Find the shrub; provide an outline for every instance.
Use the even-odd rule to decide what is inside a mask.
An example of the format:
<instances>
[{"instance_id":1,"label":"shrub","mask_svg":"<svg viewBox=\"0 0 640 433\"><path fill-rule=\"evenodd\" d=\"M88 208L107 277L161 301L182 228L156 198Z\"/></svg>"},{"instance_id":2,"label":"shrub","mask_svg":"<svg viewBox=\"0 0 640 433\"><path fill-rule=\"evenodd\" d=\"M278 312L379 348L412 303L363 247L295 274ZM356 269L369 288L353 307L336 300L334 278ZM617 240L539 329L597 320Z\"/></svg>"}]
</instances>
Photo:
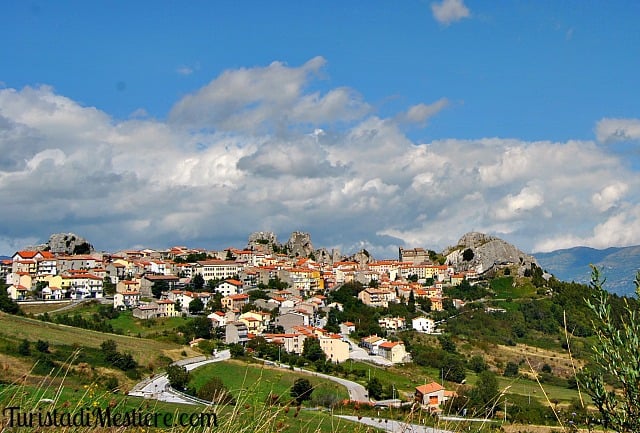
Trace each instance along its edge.
<instances>
[{"instance_id":1,"label":"shrub","mask_svg":"<svg viewBox=\"0 0 640 433\"><path fill-rule=\"evenodd\" d=\"M213 377L197 390L196 397L218 404L236 404L234 399L219 377Z\"/></svg>"},{"instance_id":2,"label":"shrub","mask_svg":"<svg viewBox=\"0 0 640 433\"><path fill-rule=\"evenodd\" d=\"M593 347L594 351L593 368L586 369L580 379L587 393L600 413L605 428L620 432L640 432L640 379L640 366L637 361L640 357L640 320L637 309L632 307L626 297L618 318L612 314L612 304L608 294L603 288L604 281L600 277L599 269L592 265L591 286L594 291L593 298L586 301L588 306L595 315L592 325L596 336L596 342ZM636 296L640 297L640 270L635 277ZM607 376L614 379L613 383L607 383ZM612 389L609 385L614 385L616 389Z\"/></svg>"}]
</instances>

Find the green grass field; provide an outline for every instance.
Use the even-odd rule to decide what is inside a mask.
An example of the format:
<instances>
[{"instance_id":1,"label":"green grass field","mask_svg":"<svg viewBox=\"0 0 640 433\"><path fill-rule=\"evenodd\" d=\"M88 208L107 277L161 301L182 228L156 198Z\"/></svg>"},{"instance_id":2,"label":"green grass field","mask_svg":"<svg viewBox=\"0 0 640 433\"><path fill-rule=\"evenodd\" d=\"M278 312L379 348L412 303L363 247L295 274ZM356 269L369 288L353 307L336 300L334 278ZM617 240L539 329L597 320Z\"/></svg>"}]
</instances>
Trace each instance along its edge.
<instances>
[{"instance_id":1,"label":"green grass field","mask_svg":"<svg viewBox=\"0 0 640 433\"><path fill-rule=\"evenodd\" d=\"M189 356L196 356L201 355L187 346L181 346L177 344L104 333L51 323L25 317L9 315L0 312L0 333L17 341L24 339L32 341L44 340L54 345L75 345L91 348L99 348L101 343L109 339L114 340L117 344L120 351L131 352L140 364L145 365L161 356L167 356L173 359L180 359L182 350Z\"/></svg>"},{"instance_id":2,"label":"green grass field","mask_svg":"<svg viewBox=\"0 0 640 433\"><path fill-rule=\"evenodd\" d=\"M331 381L315 377L311 375L284 369L269 367L256 364L248 364L242 361L231 360L206 365L191 372L190 385L197 389L205 383L210 377L215 376L219 377L231 393L237 398L242 399L242 394L251 393L253 402L264 402L270 393L289 399L289 391L295 380L299 378L304 378L309 380L314 388L313 395L332 395L338 400L348 399L348 392L343 386Z\"/></svg>"}]
</instances>

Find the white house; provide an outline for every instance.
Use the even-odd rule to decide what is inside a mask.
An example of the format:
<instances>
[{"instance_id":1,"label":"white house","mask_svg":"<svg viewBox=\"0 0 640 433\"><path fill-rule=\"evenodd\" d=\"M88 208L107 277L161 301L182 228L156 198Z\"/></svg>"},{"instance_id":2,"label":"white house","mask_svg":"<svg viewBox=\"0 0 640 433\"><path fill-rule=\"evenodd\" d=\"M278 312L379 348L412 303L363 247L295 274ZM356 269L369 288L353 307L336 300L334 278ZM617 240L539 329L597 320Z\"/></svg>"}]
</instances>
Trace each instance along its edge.
<instances>
[{"instance_id":1,"label":"white house","mask_svg":"<svg viewBox=\"0 0 640 433\"><path fill-rule=\"evenodd\" d=\"M412 328L419 332L430 334L435 331L435 320L421 316L412 319Z\"/></svg>"},{"instance_id":2,"label":"white house","mask_svg":"<svg viewBox=\"0 0 640 433\"><path fill-rule=\"evenodd\" d=\"M243 282L233 279L227 279L218 285L214 290L216 293L220 293L223 297L226 296L238 294L243 294Z\"/></svg>"}]
</instances>

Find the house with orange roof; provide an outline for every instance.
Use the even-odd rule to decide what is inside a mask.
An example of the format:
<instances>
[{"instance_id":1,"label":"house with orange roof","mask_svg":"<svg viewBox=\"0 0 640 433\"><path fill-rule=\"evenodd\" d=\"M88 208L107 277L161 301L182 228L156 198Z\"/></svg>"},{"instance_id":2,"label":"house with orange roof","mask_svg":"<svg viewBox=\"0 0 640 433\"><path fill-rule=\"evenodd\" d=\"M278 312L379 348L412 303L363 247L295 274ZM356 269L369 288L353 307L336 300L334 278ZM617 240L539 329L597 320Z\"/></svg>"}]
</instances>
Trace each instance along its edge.
<instances>
[{"instance_id":1,"label":"house with orange roof","mask_svg":"<svg viewBox=\"0 0 640 433\"><path fill-rule=\"evenodd\" d=\"M307 337L306 335L298 333L283 333L279 334L265 334L264 336L267 341L280 345L286 352L293 353L300 355L302 354L304 347L304 342Z\"/></svg>"},{"instance_id":2,"label":"house with orange roof","mask_svg":"<svg viewBox=\"0 0 640 433\"><path fill-rule=\"evenodd\" d=\"M379 345L378 354L394 364L398 363L407 362L409 358L408 354L402 341L397 341L393 342L389 341L385 341Z\"/></svg>"},{"instance_id":3,"label":"house with orange roof","mask_svg":"<svg viewBox=\"0 0 640 433\"><path fill-rule=\"evenodd\" d=\"M333 363L341 363L349 359L349 344L345 341L344 341L340 335L332 334L326 334L319 337L320 346L326 356L327 360Z\"/></svg>"},{"instance_id":4,"label":"house with orange roof","mask_svg":"<svg viewBox=\"0 0 640 433\"><path fill-rule=\"evenodd\" d=\"M235 279L226 279L215 287L214 291L223 295L221 296L226 296L238 294L243 294L243 286L244 286L243 282Z\"/></svg>"},{"instance_id":5,"label":"house with orange roof","mask_svg":"<svg viewBox=\"0 0 640 433\"><path fill-rule=\"evenodd\" d=\"M70 270L87 270L92 269L99 265L102 266L102 258L98 259L91 255L73 255L69 256L58 256L57 261L57 267L59 273L64 273Z\"/></svg>"},{"instance_id":6,"label":"house with orange roof","mask_svg":"<svg viewBox=\"0 0 640 433\"><path fill-rule=\"evenodd\" d=\"M395 302L396 299L395 292L396 291L378 288L374 288L368 287L358 293L358 298L366 305L373 307L378 307L387 308L390 302Z\"/></svg>"},{"instance_id":7,"label":"house with orange roof","mask_svg":"<svg viewBox=\"0 0 640 433\"><path fill-rule=\"evenodd\" d=\"M197 261L195 268L195 273L201 274L205 282L212 280L222 280L235 277L242 271L244 264L228 260L214 260Z\"/></svg>"},{"instance_id":8,"label":"house with orange roof","mask_svg":"<svg viewBox=\"0 0 640 433\"><path fill-rule=\"evenodd\" d=\"M223 309L224 308L229 310L240 309L249 303L249 296L246 294L234 294L236 295L231 295L223 297L221 301Z\"/></svg>"},{"instance_id":9,"label":"house with orange roof","mask_svg":"<svg viewBox=\"0 0 640 433\"><path fill-rule=\"evenodd\" d=\"M406 325L406 318L397 316L399 317L384 317L379 319L378 322L381 328L386 330L396 332L405 329Z\"/></svg>"},{"instance_id":10,"label":"house with orange roof","mask_svg":"<svg viewBox=\"0 0 640 433\"><path fill-rule=\"evenodd\" d=\"M61 288L67 295L73 299L98 298L103 298L103 279L97 276L82 270L77 270L75 271L69 271L61 275Z\"/></svg>"},{"instance_id":11,"label":"house with orange roof","mask_svg":"<svg viewBox=\"0 0 640 433\"><path fill-rule=\"evenodd\" d=\"M435 413L440 413L442 410L441 405L449 399L455 396L455 392L449 392L440 384L436 382L432 382L416 387L414 395L415 401L422 405L424 407Z\"/></svg>"},{"instance_id":12,"label":"house with orange roof","mask_svg":"<svg viewBox=\"0 0 640 433\"><path fill-rule=\"evenodd\" d=\"M299 326L308 326L310 323L310 316L307 314L294 311L292 311L276 316L275 321L275 326L281 326L284 332L292 332L293 328Z\"/></svg>"},{"instance_id":13,"label":"house with orange roof","mask_svg":"<svg viewBox=\"0 0 640 433\"><path fill-rule=\"evenodd\" d=\"M218 311L210 313L207 317L207 318L211 320L212 326L213 327L215 328L222 327L226 326L227 320L226 314L223 312Z\"/></svg>"},{"instance_id":14,"label":"house with orange roof","mask_svg":"<svg viewBox=\"0 0 640 433\"><path fill-rule=\"evenodd\" d=\"M128 280L124 279L117 282L116 287L116 293L120 293L136 291L140 292L140 280Z\"/></svg>"},{"instance_id":15,"label":"house with orange roof","mask_svg":"<svg viewBox=\"0 0 640 433\"><path fill-rule=\"evenodd\" d=\"M29 296L30 289L24 286L20 285L12 285L7 288L7 292L10 298L15 301L24 300Z\"/></svg>"},{"instance_id":16,"label":"house with orange roof","mask_svg":"<svg viewBox=\"0 0 640 433\"><path fill-rule=\"evenodd\" d=\"M132 309L136 307L140 304L140 291L129 291L127 292L116 293L114 296L113 305L114 309Z\"/></svg>"}]
</instances>

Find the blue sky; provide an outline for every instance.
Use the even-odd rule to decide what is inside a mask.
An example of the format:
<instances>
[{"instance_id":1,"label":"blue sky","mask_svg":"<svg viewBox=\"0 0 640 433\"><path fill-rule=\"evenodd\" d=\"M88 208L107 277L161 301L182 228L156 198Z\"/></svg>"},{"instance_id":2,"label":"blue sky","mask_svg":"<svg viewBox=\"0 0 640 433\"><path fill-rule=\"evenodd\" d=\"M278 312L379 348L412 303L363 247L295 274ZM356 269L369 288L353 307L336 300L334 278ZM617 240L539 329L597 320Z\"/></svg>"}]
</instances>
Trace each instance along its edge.
<instances>
[{"instance_id":1,"label":"blue sky","mask_svg":"<svg viewBox=\"0 0 640 433\"><path fill-rule=\"evenodd\" d=\"M11 253L25 244L45 241L51 232L74 231L90 239L97 248L111 250L136 246L164 247L174 243L213 248L243 244L252 230L274 230L284 241L292 230L310 231L315 244L350 251L363 247L390 256L398 245L444 248L472 229L506 238L528 252L582 245L602 247L640 243L639 157L640 123L638 72L640 68L640 3L632 1L404 1L214 2L13 2L4 6L0 54L0 199L6 220L0 229L0 253Z\"/></svg>"}]
</instances>

